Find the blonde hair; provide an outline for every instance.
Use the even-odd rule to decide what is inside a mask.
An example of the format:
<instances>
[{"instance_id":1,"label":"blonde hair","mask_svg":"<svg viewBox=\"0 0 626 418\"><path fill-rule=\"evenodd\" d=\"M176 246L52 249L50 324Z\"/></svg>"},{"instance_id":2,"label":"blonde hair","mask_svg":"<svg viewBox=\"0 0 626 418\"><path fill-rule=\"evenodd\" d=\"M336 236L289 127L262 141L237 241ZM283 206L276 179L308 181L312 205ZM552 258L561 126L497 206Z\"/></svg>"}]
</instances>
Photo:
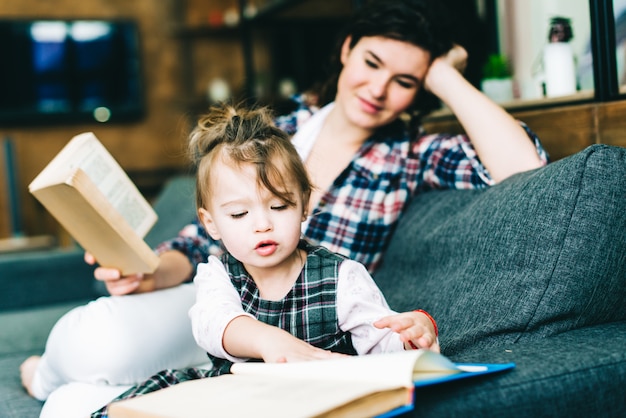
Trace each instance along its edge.
<instances>
[{"instance_id":1,"label":"blonde hair","mask_svg":"<svg viewBox=\"0 0 626 418\"><path fill-rule=\"evenodd\" d=\"M288 135L274 125L272 114L267 107L249 108L235 105L224 104L213 106L206 115L202 116L189 136L188 149L189 156L196 168L196 208L207 208L211 192L211 169L218 159L238 166L242 164L253 164L256 168L258 184L289 205L296 205L292 191L288 191L287 184L292 181L299 186L304 210L306 211L312 187L305 167Z\"/></svg>"}]
</instances>

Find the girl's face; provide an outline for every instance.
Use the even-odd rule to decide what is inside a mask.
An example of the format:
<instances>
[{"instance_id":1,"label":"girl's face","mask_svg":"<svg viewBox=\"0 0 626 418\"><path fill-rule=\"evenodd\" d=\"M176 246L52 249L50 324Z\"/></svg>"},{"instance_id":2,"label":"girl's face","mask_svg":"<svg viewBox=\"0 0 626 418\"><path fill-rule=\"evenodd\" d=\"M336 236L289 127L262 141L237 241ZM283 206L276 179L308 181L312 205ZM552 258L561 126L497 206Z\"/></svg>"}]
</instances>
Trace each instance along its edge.
<instances>
[{"instance_id":1,"label":"girl's face","mask_svg":"<svg viewBox=\"0 0 626 418\"><path fill-rule=\"evenodd\" d=\"M410 43L383 37L362 37L351 50L349 46L350 38L345 39L340 56L343 68L340 74L337 87L336 105L340 106L351 123L363 129L372 130L388 124L393 121L412 104L422 85L430 64L431 57L429 52Z\"/></svg>"},{"instance_id":2,"label":"girl's face","mask_svg":"<svg viewBox=\"0 0 626 418\"><path fill-rule=\"evenodd\" d=\"M300 238L301 223L304 219L303 203L300 193L294 193L292 199L298 204L290 206L259 185L255 168L252 164L244 164L240 166L231 166L218 158L211 169L213 173L209 207L199 209L201 221L212 238L221 239L227 250L253 274L254 268L275 268L289 262L295 251ZM300 190L294 181L287 185L287 190Z\"/></svg>"}]
</instances>

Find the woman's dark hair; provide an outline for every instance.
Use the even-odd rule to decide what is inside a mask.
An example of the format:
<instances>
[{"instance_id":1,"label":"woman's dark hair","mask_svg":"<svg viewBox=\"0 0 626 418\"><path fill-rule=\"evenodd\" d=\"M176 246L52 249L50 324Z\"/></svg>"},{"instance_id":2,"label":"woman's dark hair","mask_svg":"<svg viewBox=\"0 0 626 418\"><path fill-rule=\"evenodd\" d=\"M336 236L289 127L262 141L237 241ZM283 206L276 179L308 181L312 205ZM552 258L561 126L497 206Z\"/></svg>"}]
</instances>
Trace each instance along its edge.
<instances>
[{"instance_id":1,"label":"woman's dark hair","mask_svg":"<svg viewBox=\"0 0 626 418\"><path fill-rule=\"evenodd\" d=\"M361 38L378 36L410 43L430 52L431 60L446 53L453 45L450 29L448 25L448 16L441 5L441 0L369 0L355 12L346 28L340 34L331 63L329 70L330 76L322 87L320 94L320 104L326 104L334 100L337 90L337 84L342 65L340 61L341 47L345 39L350 35L351 39L350 48L354 47ZM420 119L439 106L439 100L425 89L421 89L414 102L407 110L411 117L411 127L419 124Z\"/></svg>"}]
</instances>

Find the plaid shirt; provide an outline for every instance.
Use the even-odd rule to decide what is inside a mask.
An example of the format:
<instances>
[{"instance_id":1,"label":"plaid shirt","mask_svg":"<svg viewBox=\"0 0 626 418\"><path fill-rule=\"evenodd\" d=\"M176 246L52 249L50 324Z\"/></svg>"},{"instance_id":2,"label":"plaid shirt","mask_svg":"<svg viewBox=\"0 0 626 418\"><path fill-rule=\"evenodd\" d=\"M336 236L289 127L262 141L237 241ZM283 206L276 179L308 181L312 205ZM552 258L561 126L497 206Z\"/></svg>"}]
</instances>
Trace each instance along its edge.
<instances>
[{"instance_id":1,"label":"plaid shirt","mask_svg":"<svg viewBox=\"0 0 626 418\"><path fill-rule=\"evenodd\" d=\"M408 132L399 130L394 133L376 133L363 144L347 167L324 194L305 227L304 236L310 241L364 264L370 272L374 271L381 261L393 231L404 209L412 197L419 193L434 189L472 189L486 187L494 183L485 167L481 164L469 139L465 135L427 134L422 130L416 137L410 137ZM157 249L158 253L172 249L181 251L187 255L194 266L206 260L209 254L219 255L222 251L219 243L211 240L196 220L193 224L185 228L178 237L162 244ZM276 125L292 135L316 112L298 98L299 107L291 114L277 118ZM535 134L522 124L545 164L548 158Z\"/></svg>"}]
</instances>

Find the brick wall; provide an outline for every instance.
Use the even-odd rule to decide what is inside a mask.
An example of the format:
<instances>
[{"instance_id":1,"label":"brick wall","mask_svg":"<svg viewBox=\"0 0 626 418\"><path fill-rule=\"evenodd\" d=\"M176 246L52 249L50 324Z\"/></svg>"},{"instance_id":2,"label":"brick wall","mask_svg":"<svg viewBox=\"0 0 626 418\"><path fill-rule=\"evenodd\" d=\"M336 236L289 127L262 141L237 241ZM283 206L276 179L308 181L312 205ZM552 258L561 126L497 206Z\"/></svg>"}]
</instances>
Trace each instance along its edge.
<instances>
[{"instance_id":1,"label":"brick wall","mask_svg":"<svg viewBox=\"0 0 626 418\"><path fill-rule=\"evenodd\" d=\"M149 192L156 190L163 178L173 172L187 169L187 163L183 152L184 140L188 127L184 108L181 104L181 77L180 41L172 33L178 16L184 16L180 0L54 0L20 0L0 2L0 18L133 18L139 23L142 46L142 61L145 80L147 112L144 120L123 124L90 124L38 127L0 128L0 137L10 137L14 141L18 181L20 189L19 202L22 208L24 232L28 235L50 234L63 235L63 231L27 191L28 184L73 135L85 131L94 131L124 168ZM4 162L2 162L0 188L0 240L10 234L4 171Z\"/></svg>"}]
</instances>

